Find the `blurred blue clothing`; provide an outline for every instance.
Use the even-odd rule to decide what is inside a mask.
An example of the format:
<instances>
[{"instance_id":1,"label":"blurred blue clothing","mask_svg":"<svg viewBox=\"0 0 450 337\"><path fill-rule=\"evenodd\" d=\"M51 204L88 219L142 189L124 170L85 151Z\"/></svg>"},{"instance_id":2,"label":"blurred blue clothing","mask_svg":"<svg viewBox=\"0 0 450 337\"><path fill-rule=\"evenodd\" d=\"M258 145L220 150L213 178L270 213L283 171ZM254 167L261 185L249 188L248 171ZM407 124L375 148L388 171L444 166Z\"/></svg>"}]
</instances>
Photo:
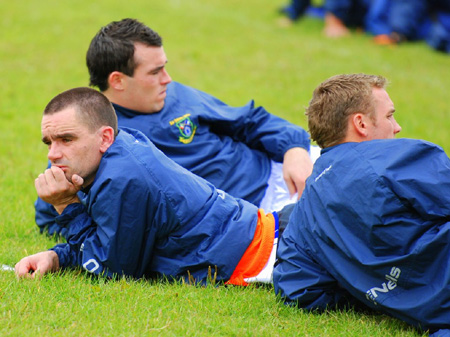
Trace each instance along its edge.
<instances>
[{"instance_id":1,"label":"blurred blue clothing","mask_svg":"<svg viewBox=\"0 0 450 337\"><path fill-rule=\"evenodd\" d=\"M374 35L378 35L395 33L398 38L407 40L411 41L424 40L434 49L448 53L450 53L450 1L446 0L372 0L372 4L366 19L366 27L368 32Z\"/></svg>"},{"instance_id":2,"label":"blurred blue clothing","mask_svg":"<svg viewBox=\"0 0 450 337\"><path fill-rule=\"evenodd\" d=\"M258 218L257 207L241 199L233 198L206 181L183 168L168 158L159 150L139 131L121 129L114 142L102 157L94 182L84 192L84 203L71 204L55 219L60 226L67 228L67 243L57 245L52 249L58 254L60 267L65 268L79 266L92 273L105 276L124 275L138 278L166 276L170 279L193 279L199 283L208 279L208 268L217 268L217 281L228 280L254 236Z\"/></svg>"},{"instance_id":3,"label":"blurred blue clothing","mask_svg":"<svg viewBox=\"0 0 450 337\"><path fill-rule=\"evenodd\" d=\"M353 26L362 26L364 22L364 17L367 11L370 0L323 0L323 6L317 7L311 5L311 0L291 0L290 4L282 8L281 11L289 18L294 21L306 14L312 16L323 18L326 12L330 12L342 20L346 25Z\"/></svg>"},{"instance_id":4,"label":"blurred blue clothing","mask_svg":"<svg viewBox=\"0 0 450 337\"><path fill-rule=\"evenodd\" d=\"M434 49L448 53L450 53L450 1L446 0L392 0L392 5L389 23L393 31L405 36L409 40L421 40L425 39L428 44Z\"/></svg>"},{"instance_id":5,"label":"blurred blue clothing","mask_svg":"<svg viewBox=\"0 0 450 337\"><path fill-rule=\"evenodd\" d=\"M309 0L291 0L290 4L283 7L282 6L281 12L287 16L287 17L293 21L297 20L298 19L305 14L306 10L310 7L311 1Z\"/></svg>"},{"instance_id":6,"label":"blurred blue clothing","mask_svg":"<svg viewBox=\"0 0 450 337\"><path fill-rule=\"evenodd\" d=\"M394 139L341 144L324 150L314 165L314 170L299 201L292 212L289 222L280 240L277 254L278 262L274 271L274 284L276 293L282 296L287 303L311 310L338 307L350 304L370 308L395 317L422 329L431 331L450 328L450 215L450 160L440 147L425 141L406 139Z\"/></svg>"},{"instance_id":7,"label":"blurred blue clothing","mask_svg":"<svg viewBox=\"0 0 450 337\"><path fill-rule=\"evenodd\" d=\"M427 0L392 0L389 18L389 24L392 30L404 36L409 40L416 40L423 39L426 33L426 29L423 25L429 21L429 9Z\"/></svg>"},{"instance_id":8,"label":"blurred blue clothing","mask_svg":"<svg viewBox=\"0 0 450 337\"><path fill-rule=\"evenodd\" d=\"M376 35L391 34L392 30L389 24L389 20L391 1L393 0L372 0L372 1L366 16L365 23L366 31L370 34Z\"/></svg>"},{"instance_id":9,"label":"blurred blue clothing","mask_svg":"<svg viewBox=\"0 0 450 337\"><path fill-rule=\"evenodd\" d=\"M431 23L434 19L434 15L438 13L445 12L450 13L450 1L446 0L392 0L389 18L389 24L393 31L402 34L409 40L417 40L426 38L429 32Z\"/></svg>"},{"instance_id":10,"label":"blurred blue clothing","mask_svg":"<svg viewBox=\"0 0 450 337\"><path fill-rule=\"evenodd\" d=\"M432 48L446 53L450 53L450 11L446 12L441 12L437 14L436 19L431 25L429 33L427 37L426 36L426 41Z\"/></svg>"},{"instance_id":11,"label":"blurred blue clothing","mask_svg":"<svg viewBox=\"0 0 450 337\"><path fill-rule=\"evenodd\" d=\"M324 5L325 11L333 14L341 20L346 26L355 27L363 27L365 23L365 17L369 8L370 0L325 0Z\"/></svg>"}]
</instances>

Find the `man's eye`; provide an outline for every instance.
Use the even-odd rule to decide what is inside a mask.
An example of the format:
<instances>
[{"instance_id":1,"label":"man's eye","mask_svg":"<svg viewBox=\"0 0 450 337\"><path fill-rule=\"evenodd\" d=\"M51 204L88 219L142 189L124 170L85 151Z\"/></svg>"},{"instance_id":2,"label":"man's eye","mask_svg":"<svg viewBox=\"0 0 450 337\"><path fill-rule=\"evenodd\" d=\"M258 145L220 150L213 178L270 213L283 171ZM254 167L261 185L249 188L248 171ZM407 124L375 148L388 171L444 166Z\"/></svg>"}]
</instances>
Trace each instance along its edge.
<instances>
[{"instance_id":1,"label":"man's eye","mask_svg":"<svg viewBox=\"0 0 450 337\"><path fill-rule=\"evenodd\" d=\"M64 138L61 140L65 143L68 143L72 141L73 140L68 138Z\"/></svg>"}]
</instances>

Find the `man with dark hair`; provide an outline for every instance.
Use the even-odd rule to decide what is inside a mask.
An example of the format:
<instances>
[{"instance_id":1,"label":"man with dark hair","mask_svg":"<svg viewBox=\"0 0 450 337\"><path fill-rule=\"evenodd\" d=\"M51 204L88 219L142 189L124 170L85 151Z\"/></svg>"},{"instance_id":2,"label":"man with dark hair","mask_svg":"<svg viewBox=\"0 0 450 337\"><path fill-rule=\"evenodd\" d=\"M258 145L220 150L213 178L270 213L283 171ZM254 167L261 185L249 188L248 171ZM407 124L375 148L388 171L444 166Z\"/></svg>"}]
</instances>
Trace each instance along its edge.
<instances>
[{"instance_id":1,"label":"man with dark hair","mask_svg":"<svg viewBox=\"0 0 450 337\"><path fill-rule=\"evenodd\" d=\"M97 86L112 102L118 116L119 125L140 130L164 153L182 166L212 183L218 188L268 210L280 209L295 192L302 192L305 181L312 169L312 163L308 153L310 146L309 134L301 128L270 114L261 107L255 108L252 102L242 107L231 107L203 92L172 81L165 67L167 60L162 44L162 39L157 33L137 20L123 19L103 27L91 41L86 57L91 86ZM271 192L283 184L284 196ZM270 186L278 173L281 182Z\"/></svg>"},{"instance_id":2,"label":"man with dark hair","mask_svg":"<svg viewBox=\"0 0 450 337\"><path fill-rule=\"evenodd\" d=\"M312 171L312 162L309 155L310 145L309 135L305 130L271 114L261 107L255 108L252 102L242 107L231 107L203 92L172 81L165 67L167 60L162 44L162 39L158 34L137 20L123 19L103 27L92 40L86 56L91 86L97 86L113 104L118 118L119 126L133 128L141 131L162 151L177 163L235 197L242 198L267 211L276 211L297 200L295 193L301 194L306 179ZM61 228L54 223L54 210L39 198L36 204L36 222L42 231L46 230L51 234L60 232ZM311 147L317 152L312 155L317 157L318 147Z\"/></svg>"},{"instance_id":3,"label":"man with dark hair","mask_svg":"<svg viewBox=\"0 0 450 337\"><path fill-rule=\"evenodd\" d=\"M117 22L113 22L101 29L92 40L86 56L86 60L90 76L90 85L97 87L104 93L109 87L109 75L115 71L119 72L129 77L133 77L135 70L139 65L139 60L134 57L135 53L135 43L150 47L162 47L162 39L157 33L136 20L127 19ZM152 112L160 111L161 107L155 111L151 108L146 107ZM167 78L165 82L170 82L168 74L165 74Z\"/></svg>"},{"instance_id":4,"label":"man with dark hair","mask_svg":"<svg viewBox=\"0 0 450 337\"><path fill-rule=\"evenodd\" d=\"M295 206L286 229L281 237L277 253L278 261L274 271L274 282L276 293L282 296L287 303L311 310L331 308L349 305L368 307L396 317L424 330L450 329L450 265L450 160L440 147L425 141L409 139L393 139L401 129L394 117L395 107L385 89L386 81L383 77L361 74L333 76L318 86L306 111L311 136L323 149L299 201Z\"/></svg>"},{"instance_id":5,"label":"man with dark hair","mask_svg":"<svg viewBox=\"0 0 450 337\"><path fill-rule=\"evenodd\" d=\"M108 276L121 275L139 278L164 276L175 279L183 278L187 281L204 282L217 271L216 281L239 285L257 281L270 282L276 249L278 226L278 213L265 213L246 201L234 198L178 165L163 154L139 131L125 128L118 131L116 116L112 105L103 94L91 88L76 88L57 95L46 107L42 120L42 140L48 147L48 158L52 165L35 180L36 191L42 200L52 205L57 212L56 223L66 230L67 243L59 244L49 250L22 259L15 267L18 277L31 277L64 268L80 266L89 272ZM286 217L282 210L280 218Z\"/></svg>"}]
</instances>

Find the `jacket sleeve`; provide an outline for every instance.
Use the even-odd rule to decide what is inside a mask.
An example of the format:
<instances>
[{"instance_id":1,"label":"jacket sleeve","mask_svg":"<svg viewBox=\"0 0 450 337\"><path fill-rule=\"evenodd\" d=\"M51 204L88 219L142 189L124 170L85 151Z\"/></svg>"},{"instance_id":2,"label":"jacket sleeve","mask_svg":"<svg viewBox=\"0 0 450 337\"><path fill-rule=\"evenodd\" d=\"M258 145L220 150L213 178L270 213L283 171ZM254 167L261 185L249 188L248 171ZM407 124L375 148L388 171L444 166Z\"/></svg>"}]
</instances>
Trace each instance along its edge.
<instances>
[{"instance_id":1,"label":"jacket sleeve","mask_svg":"<svg viewBox=\"0 0 450 337\"><path fill-rule=\"evenodd\" d=\"M275 161L282 162L285 152L291 148L296 147L301 147L309 151L310 145L310 140L309 135L304 129L276 116L269 113L262 107L255 107L253 100L241 107L232 107L205 93L200 92L202 105L205 115L201 117L205 119L211 126L211 131L219 135L223 134L229 136L236 141L244 143L249 147L266 153L269 157Z\"/></svg>"},{"instance_id":2,"label":"jacket sleeve","mask_svg":"<svg viewBox=\"0 0 450 337\"><path fill-rule=\"evenodd\" d=\"M45 202L38 197L34 205L35 207L35 221L41 233L47 232L50 235L60 234L65 237L67 230L57 224L55 220L58 214L52 205Z\"/></svg>"},{"instance_id":3,"label":"jacket sleeve","mask_svg":"<svg viewBox=\"0 0 450 337\"><path fill-rule=\"evenodd\" d=\"M298 235L299 228L291 221L281 237L277 251L277 262L274 271L274 285L276 294L281 296L284 300L286 304L296 305L301 308L323 311L328 307L334 307L349 304L346 296L346 292L337 287L337 283L327 271L313 260L308 251L303 248L302 239Z\"/></svg>"},{"instance_id":4,"label":"jacket sleeve","mask_svg":"<svg viewBox=\"0 0 450 337\"><path fill-rule=\"evenodd\" d=\"M58 254L61 268L80 266L89 272L106 276L125 275L136 277L142 277L145 272L145 266L150 266L156 234L155 228L151 227L152 221L168 221L162 217L167 216L171 212L162 212L156 215L150 203L151 196L147 194L148 189L141 187L137 181L122 183L118 179L105 181L94 193L91 189L87 203L87 207L80 203L69 205L56 220L60 225L68 228L67 245L58 245L52 249ZM164 207L165 200L160 200L157 208Z\"/></svg>"},{"instance_id":5,"label":"jacket sleeve","mask_svg":"<svg viewBox=\"0 0 450 337\"><path fill-rule=\"evenodd\" d=\"M60 235L66 239L67 233L67 228L62 226L57 223L56 219L59 215L52 205L44 201L38 197L35 203L35 219L36 223L39 228L41 233L46 233L50 235ZM80 200L84 200L85 196L83 192L79 191L78 196Z\"/></svg>"}]
</instances>

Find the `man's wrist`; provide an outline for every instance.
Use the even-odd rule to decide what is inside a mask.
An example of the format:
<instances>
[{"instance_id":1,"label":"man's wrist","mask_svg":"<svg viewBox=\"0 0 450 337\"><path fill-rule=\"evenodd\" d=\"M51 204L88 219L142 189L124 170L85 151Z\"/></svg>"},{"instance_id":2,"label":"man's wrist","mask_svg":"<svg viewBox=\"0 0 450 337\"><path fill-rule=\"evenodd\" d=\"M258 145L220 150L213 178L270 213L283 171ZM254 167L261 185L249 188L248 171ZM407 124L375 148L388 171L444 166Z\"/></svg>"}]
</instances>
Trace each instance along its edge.
<instances>
[{"instance_id":1,"label":"man's wrist","mask_svg":"<svg viewBox=\"0 0 450 337\"><path fill-rule=\"evenodd\" d=\"M56 252L52 250L49 250L47 251L49 255L52 260L52 267L51 271L54 272L58 271L60 269L59 258L59 257Z\"/></svg>"},{"instance_id":2,"label":"man's wrist","mask_svg":"<svg viewBox=\"0 0 450 337\"><path fill-rule=\"evenodd\" d=\"M67 202L61 204L55 205L54 206L55 210L59 213L57 214L62 214L62 213L67 206L71 204L77 203L81 203L77 195L76 197L72 199Z\"/></svg>"}]
</instances>

